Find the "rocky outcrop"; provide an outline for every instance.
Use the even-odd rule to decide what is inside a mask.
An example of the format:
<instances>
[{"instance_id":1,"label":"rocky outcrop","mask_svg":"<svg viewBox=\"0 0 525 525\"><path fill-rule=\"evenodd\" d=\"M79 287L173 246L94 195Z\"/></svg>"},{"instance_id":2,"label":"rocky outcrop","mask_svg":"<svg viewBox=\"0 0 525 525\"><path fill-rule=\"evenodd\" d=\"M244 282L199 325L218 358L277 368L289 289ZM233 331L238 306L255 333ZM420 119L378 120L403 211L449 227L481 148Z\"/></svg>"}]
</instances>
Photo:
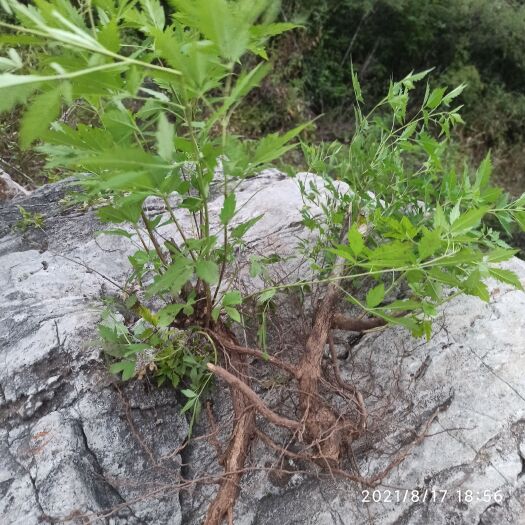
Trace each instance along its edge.
<instances>
[{"instance_id":1,"label":"rocky outcrop","mask_svg":"<svg viewBox=\"0 0 525 525\"><path fill-rule=\"evenodd\" d=\"M31 193L23 187L12 179L7 173L0 168L0 203L14 198L20 196L26 196Z\"/></svg>"},{"instance_id":2,"label":"rocky outcrop","mask_svg":"<svg viewBox=\"0 0 525 525\"><path fill-rule=\"evenodd\" d=\"M45 229L16 233L11 229L19 218L15 205L3 205L0 215L0 524L30 525L39 523L186 524L200 523L215 486L185 486L186 478L218 472L212 447L202 440L183 448L189 429L173 389L156 389L141 381L123 385L110 375L99 350L96 327L105 299L127 275L130 246L121 238L94 235L99 226L92 213L61 207L64 184L46 186L19 201L24 208L45 215ZM278 476L270 468L277 463L274 455L259 445L254 448L236 512L235 524L411 524L520 525L525 515L525 294L491 282L491 304L469 297L456 298L444 310L430 343L412 339L401 329L388 329L366 335L358 342L343 333L335 333L342 374L360 386L369 412L369 436L354 446L355 466L365 476L378 471L422 429L428 436L392 471L378 492L368 494L354 484L306 473L303 465L287 463L288 476ZM290 255L302 230L300 209L302 201L294 181L271 171L242 184L238 203L244 202L243 218L266 213L250 234L250 251L268 253L268 249ZM213 395L221 427L229 424L229 405L218 389ZM525 282L525 263L515 258L508 264ZM439 414L427 430L423 425L436 410ZM211 205L220 210L220 199Z\"/></svg>"}]
</instances>

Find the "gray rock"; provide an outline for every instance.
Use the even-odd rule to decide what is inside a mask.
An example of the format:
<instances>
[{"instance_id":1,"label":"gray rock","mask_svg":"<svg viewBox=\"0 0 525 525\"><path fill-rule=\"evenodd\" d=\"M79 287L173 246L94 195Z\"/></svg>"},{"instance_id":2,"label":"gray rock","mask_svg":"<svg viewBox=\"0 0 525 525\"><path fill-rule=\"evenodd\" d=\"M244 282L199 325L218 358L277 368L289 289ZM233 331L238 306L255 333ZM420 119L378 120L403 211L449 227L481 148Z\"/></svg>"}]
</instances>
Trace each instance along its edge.
<instances>
[{"instance_id":1,"label":"gray rock","mask_svg":"<svg viewBox=\"0 0 525 525\"><path fill-rule=\"evenodd\" d=\"M0 202L2 202L13 199L20 196L26 196L31 193L23 187L12 179L9 174L4 171L0 167Z\"/></svg>"},{"instance_id":2,"label":"gray rock","mask_svg":"<svg viewBox=\"0 0 525 525\"><path fill-rule=\"evenodd\" d=\"M188 429L175 393L169 389L146 389L142 382L120 385L107 371L97 343L96 327L104 298L127 276L130 245L120 238L94 235L99 227L92 213L60 207L65 184L45 186L19 201L22 207L45 215L45 231L12 232L12 227L19 217L14 204L0 207L0 518L1 524L74 523L200 524L216 487L210 484L177 491L183 477L220 474L213 447L206 441L195 441L180 454ZM342 333L335 333L342 374L363 392L369 414L367 436L354 444L355 465L364 477L375 474L414 439L414 429L421 430L436 409L440 413L427 430L427 437L390 473L377 493L320 473L289 461L286 466L293 474L281 478L272 468L277 464L275 455L259 444L252 450L234 522L241 525L286 524L476 525L523 524L525 513L525 294L492 282L490 305L470 297L455 299L444 309L430 343L412 339L403 329L390 328L365 335L358 343ZM244 220L265 212L265 217L250 231L247 255L274 251L289 258L296 256L298 239L308 237L301 225L301 198L295 182L276 172L266 172L242 184L238 200ZM227 432L231 417L228 399L216 390L214 400L222 434ZM304 276L305 267L296 260L285 262L281 271ZM515 258L505 265L517 272L525 284L525 263ZM165 211L153 200L147 207L151 215ZM220 196L210 205L213 213L221 209ZM275 402L272 391L259 391L262 396ZM302 174L307 181L320 182L312 175ZM204 420L195 432L206 430Z\"/></svg>"},{"instance_id":3,"label":"gray rock","mask_svg":"<svg viewBox=\"0 0 525 525\"><path fill-rule=\"evenodd\" d=\"M171 488L180 482L180 446L187 437L187 422L179 413L178 401L172 390L146 392L142 384L119 386L106 370L98 349L96 325L100 319L101 301L114 287L101 274L116 282L124 279L128 268L126 255L131 249L121 239L94 235L98 225L91 214L64 211L57 202L64 192L63 183L38 190L21 204L45 214L45 231L29 231L23 235L8 232L17 219L15 211L7 206L0 210L4 235L0 240L0 414L2 424L0 439L0 523L7 524L60 523L69 518L69 523L86 523L86 515L95 523L153 523L177 525L181 522L179 499ZM96 514L110 514L104 519L95 519ZM156 497L144 498L147 492L155 493Z\"/></svg>"}]
</instances>

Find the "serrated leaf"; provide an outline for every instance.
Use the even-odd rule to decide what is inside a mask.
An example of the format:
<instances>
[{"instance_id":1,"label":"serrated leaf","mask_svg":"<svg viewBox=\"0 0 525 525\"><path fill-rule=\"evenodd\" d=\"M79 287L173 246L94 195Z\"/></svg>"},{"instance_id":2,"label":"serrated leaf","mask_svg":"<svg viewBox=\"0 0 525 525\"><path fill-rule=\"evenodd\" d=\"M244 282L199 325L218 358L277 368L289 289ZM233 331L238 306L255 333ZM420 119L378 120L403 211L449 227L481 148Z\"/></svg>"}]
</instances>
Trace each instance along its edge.
<instances>
[{"instance_id":1,"label":"serrated leaf","mask_svg":"<svg viewBox=\"0 0 525 525\"><path fill-rule=\"evenodd\" d=\"M492 164L490 151L484 158L479 167L476 174L476 184L477 188L482 189L486 187L489 183L492 172Z\"/></svg>"},{"instance_id":2,"label":"serrated leaf","mask_svg":"<svg viewBox=\"0 0 525 525\"><path fill-rule=\"evenodd\" d=\"M481 262L483 258L483 254L479 252L473 250L469 248L464 248L458 252L450 255L446 257L440 258L439 263L442 266L454 266L464 264L471 264Z\"/></svg>"},{"instance_id":3,"label":"serrated leaf","mask_svg":"<svg viewBox=\"0 0 525 525\"><path fill-rule=\"evenodd\" d=\"M363 100L362 92L358 77L353 68L353 64L351 64L351 75L353 88L355 96L357 101L361 103L364 103L364 98Z\"/></svg>"},{"instance_id":4,"label":"serrated leaf","mask_svg":"<svg viewBox=\"0 0 525 525\"><path fill-rule=\"evenodd\" d=\"M130 379L134 376L135 372L135 362L133 361L126 360L113 363L110 367L110 373L117 374L122 373L122 379L125 381Z\"/></svg>"},{"instance_id":5,"label":"serrated leaf","mask_svg":"<svg viewBox=\"0 0 525 525\"><path fill-rule=\"evenodd\" d=\"M193 270L192 261L184 257L179 257L168 268L164 274L157 276L154 280L153 284L149 286L147 290L148 296L150 296L167 291L178 294L186 282L190 280L193 274Z\"/></svg>"},{"instance_id":6,"label":"serrated leaf","mask_svg":"<svg viewBox=\"0 0 525 525\"><path fill-rule=\"evenodd\" d=\"M525 232L525 212L514 212L513 215L515 219L519 226L520 226L521 230Z\"/></svg>"},{"instance_id":7,"label":"serrated leaf","mask_svg":"<svg viewBox=\"0 0 525 525\"><path fill-rule=\"evenodd\" d=\"M451 101L459 96L463 92L466 87L466 84L461 84L452 90L444 96L442 100L443 104L447 104Z\"/></svg>"},{"instance_id":8,"label":"serrated leaf","mask_svg":"<svg viewBox=\"0 0 525 525\"><path fill-rule=\"evenodd\" d=\"M236 204L236 198L235 193L229 193L224 200L223 206L220 212L220 220L223 225L227 225L231 220L235 214Z\"/></svg>"},{"instance_id":9,"label":"serrated leaf","mask_svg":"<svg viewBox=\"0 0 525 525\"><path fill-rule=\"evenodd\" d=\"M116 228L116 229L105 230L101 230L96 232L97 235L106 235L119 236L124 237L130 239L134 236L133 235L127 231L123 229Z\"/></svg>"},{"instance_id":10,"label":"serrated leaf","mask_svg":"<svg viewBox=\"0 0 525 525\"><path fill-rule=\"evenodd\" d=\"M263 215L258 215L260 216L255 217L236 226L232 229L231 236L236 239L241 239L247 233L249 229L253 227L258 221L262 219Z\"/></svg>"},{"instance_id":11,"label":"serrated leaf","mask_svg":"<svg viewBox=\"0 0 525 525\"><path fill-rule=\"evenodd\" d=\"M40 94L36 96L24 114L22 118L19 137L21 148L26 149L37 139L43 136L48 129L51 123L59 116L60 110L60 102L61 96L59 87Z\"/></svg>"},{"instance_id":12,"label":"serrated leaf","mask_svg":"<svg viewBox=\"0 0 525 525\"><path fill-rule=\"evenodd\" d=\"M181 389L181 391L180 392L186 397L190 399L197 397L197 393L190 389Z\"/></svg>"},{"instance_id":13,"label":"serrated leaf","mask_svg":"<svg viewBox=\"0 0 525 525\"><path fill-rule=\"evenodd\" d=\"M204 281L209 284L214 284L218 282L219 278L219 268L217 264L213 261L207 260L200 260L195 263L195 268L197 276Z\"/></svg>"},{"instance_id":14,"label":"serrated leaf","mask_svg":"<svg viewBox=\"0 0 525 525\"><path fill-rule=\"evenodd\" d=\"M443 100L443 96L446 90L446 88L435 88L430 94L427 101L426 102L426 107L427 107L432 110L437 108L442 101Z\"/></svg>"},{"instance_id":15,"label":"serrated leaf","mask_svg":"<svg viewBox=\"0 0 525 525\"><path fill-rule=\"evenodd\" d=\"M480 207L482 208L468 210L453 221L451 220L452 225L451 226L450 232L454 234L458 234L466 232L478 226L483 216L487 213L488 207Z\"/></svg>"},{"instance_id":16,"label":"serrated leaf","mask_svg":"<svg viewBox=\"0 0 525 525\"><path fill-rule=\"evenodd\" d=\"M370 290L368 292L366 296L366 303L369 308L374 308L380 304L383 300L385 295L385 290L384 283L381 283L376 286Z\"/></svg>"},{"instance_id":17,"label":"serrated leaf","mask_svg":"<svg viewBox=\"0 0 525 525\"><path fill-rule=\"evenodd\" d=\"M385 243L372 250L368 255L369 261L364 263L359 263L361 266L369 268L394 268L412 264L417 260L413 251L413 246L411 243L398 241L394 241L390 243Z\"/></svg>"},{"instance_id":18,"label":"serrated leaf","mask_svg":"<svg viewBox=\"0 0 525 525\"><path fill-rule=\"evenodd\" d=\"M499 247L492 249L489 253L485 255L485 258L488 262L493 263L503 262L508 260L518 253L519 250L515 249L510 249Z\"/></svg>"},{"instance_id":19,"label":"serrated leaf","mask_svg":"<svg viewBox=\"0 0 525 525\"><path fill-rule=\"evenodd\" d=\"M489 273L492 277L501 282L514 286L515 288L523 291L523 286L517 274L512 271L504 269L498 268L489 268Z\"/></svg>"},{"instance_id":20,"label":"serrated leaf","mask_svg":"<svg viewBox=\"0 0 525 525\"><path fill-rule=\"evenodd\" d=\"M180 312L184 309L185 305L183 304L172 304L164 307L157 312L158 322L158 327L166 327L170 325L176 318Z\"/></svg>"},{"instance_id":21,"label":"serrated leaf","mask_svg":"<svg viewBox=\"0 0 525 525\"><path fill-rule=\"evenodd\" d=\"M159 113L158 126L156 135L157 145L157 151L160 157L167 161L171 161L174 153L174 125L170 123L164 113Z\"/></svg>"},{"instance_id":22,"label":"serrated leaf","mask_svg":"<svg viewBox=\"0 0 525 525\"><path fill-rule=\"evenodd\" d=\"M232 307L226 306L225 309L226 312L229 317L236 322L240 323L241 322L241 318L240 314L236 309Z\"/></svg>"},{"instance_id":23,"label":"serrated leaf","mask_svg":"<svg viewBox=\"0 0 525 525\"><path fill-rule=\"evenodd\" d=\"M365 245L362 234L359 231L356 224L353 224L348 232L348 236L349 246L352 251L356 257L363 251Z\"/></svg>"},{"instance_id":24,"label":"serrated leaf","mask_svg":"<svg viewBox=\"0 0 525 525\"><path fill-rule=\"evenodd\" d=\"M274 297L277 291L274 287L263 292L258 296L257 301L260 305L268 301Z\"/></svg>"},{"instance_id":25,"label":"serrated leaf","mask_svg":"<svg viewBox=\"0 0 525 525\"><path fill-rule=\"evenodd\" d=\"M147 22L153 26L159 29L163 29L165 25L165 16L164 9L161 4L159 0L140 0L141 6L146 17Z\"/></svg>"},{"instance_id":26,"label":"serrated leaf","mask_svg":"<svg viewBox=\"0 0 525 525\"><path fill-rule=\"evenodd\" d=\"M419 256L424 259L433 255L438 251L441 247L442 242L441 237L439 230L433 230L431 231L425 228L424 228L422 236L418 244L418 248Z\"/></svg>"},{"instance_id":27,"label":"serrated leaf","mask_svg":"<svg viewBox=\"0 0 525 525\"><path fill-rule=\"evenodd\" d=\"M257 147L254 153L252 161L254 165L266 164L275 160L283 155L287 152L296 147L296 143L290 144L290 141L300 134L310 123L306 123L296 127L286 133L281 135L274 133L266 136L259 140Z\"/></svg>"},{"instance_id":28,"label":"serrated leaf","mask_svg":"<svg viewBox=\"0 0 525 525\"><path fill-rule=\"evenodd\" d=\"M120 39L118 25L116 19L112 19L110 22L103 26L98 35L98 40L105 48L114 53L118 52L120 48Z\"/></svg>"},{"instance_id":29,"label":"serrated leaf","mask_svg":"<svg viewBox=\"0 0 525 525\"><path fill-rule=\"evenodd\" d=\"M230 291L232 292L227 292L224 296L222 300L222 304L225 306L238 305L242 303L242 297L239 291Z\"/></svg>"},{"instance_id":30,"label":"serrated leaf","mask_svg":"<svg viewBox=\"0 0 525 525\"><path fill-rule=\"evenodd\" d=\"M460 202L457 202L451 211L449 215L449 218L450 224L453 224L459 217L461 213L460 210Z\"/></svg>"},{"instance_id":31,"label":"serrated leaf","mask_svg":"<svg viewBox=\"0 0 525 525\"><path fill-rule=\"evenodd\" d=\"M474 270L465 281L462 282L462 288L467 294L479 297L481 299L486 302L489 302L490 296L487 286L482 282L481 275L479 270Z\"/></svg>"},{"instance_id":32,"label":"serrated leaf","mask_svg":"<svg viewBox=\"0 0 525 525\"><path fill-rule=\"evenodd\" d=\"M446 228L448 227L448 223L441 205L438 204L435 209L434 216L433 224L436 229L440 227Z\"/></svg>"}]
</instances>

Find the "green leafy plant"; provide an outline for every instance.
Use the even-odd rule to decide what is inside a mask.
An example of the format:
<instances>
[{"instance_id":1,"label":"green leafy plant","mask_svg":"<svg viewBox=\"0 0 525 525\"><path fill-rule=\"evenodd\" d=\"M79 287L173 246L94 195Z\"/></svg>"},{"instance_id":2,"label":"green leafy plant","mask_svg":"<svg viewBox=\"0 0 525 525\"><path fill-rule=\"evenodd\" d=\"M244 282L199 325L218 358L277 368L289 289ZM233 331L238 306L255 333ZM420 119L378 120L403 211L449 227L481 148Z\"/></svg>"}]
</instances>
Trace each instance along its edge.
<instances>
[{"instance_id":1,"label":"green leafy plant","mask_svg":"<svg viewBox=\"0 0 525 525\"><path fill-rule=\"evenodd\" d=\"M352 72L358 128L350 144L302 145L311 170L325 178L324 190L302 183L303 199L319 204L322 216L303 210L304 224L318 232L318 242L303 245L316 273L311 280L272 285L267 271L276 256L251 257L250 276L263 278L270 285L255 293L259 348L240 345L234 331L242 325L249 300L233 287L235 251L261 216L239 223L236 186L293 149L306 125L251 141L233 133L229 122L245 97L270 72L264 42L294 25L273 23L277 4L268 0L172 0L173 12L168 12L158 0L93 0L80 9L67 0L37 1L31 7L9 0L0 3L19 23L0 22L10 41L22 45L38 45L43 51L29 72L8 53L13 68L0 76L0 87L4 108L25 105L19 137L24 147L39 141L38 149L47 155L49 167L59 166L77 174L85 202L99 202L98 217L108 227L103 233L128 238L138 249L128 258L133 272L123 287L119 314L113 309L106 313L99 329L111 361L110 370L125 379L153 377L159 385L170 384L184 397L183 412L190 412L193 425L213 375L228 384L235 416L224 464L226 474L208 511L206 524L218 524L232 512L250 443L256 434L274 443L257 425L255 414L284 429L288 438L300 441L301 457L338 469L345 446L365 432L363 400L355 387L346 384L358 411L340 414L322 388L336 383L322 368L324 348L333 327L361 332L375 325L402 324L416 336L429 335L437 307L450 298L449 289L489 299L483 279L489 275L520 288L517 276L494 265L514 255L484 219L494 217L506 229L514 220L525 226L524 198L509 203L501 191L489 185L491 165L488 157L473 176L467 171L459 175L446 165L446 140L453 125L462 121L453 103L463 88L427 90L422 106L416 116L406 117L410 92L428 73L411 74L391 85L388 93L369 114L362 111L363 96L357 76ZM267 335L268 318L279 305L276 294L292 289L308 295L314 286L324 291L299 362L274 355ZM296 412L283 416L268 406L251 385L252 370L247 355L284 372L293 383ZM66 123L60 118L65 108L74 106L90 116L89 122ZM350 318L337 310L343 297L371 318ZM209 202L218 191L222 196L221 210L213 215ZM154 200L164 211L153 215L145 204ZM378 479L365 480L348 473L349 478L372 486ZM246 54L252 54L251 66L244 65Z\"/></svg>"},{"instance_id":2,"label":"green leafy plant","mask_svg":"<svg viewBox=\"0 0 525 525\"><path fill-rule=\"evenodd\" d=\"M21 216L20 220L16 222L15 227L20 231L24 232L32 228L43 229L44 225L44 219L43 215L37 212L33 212L27 211L23 206L17 206Z\"/></svg>"},{"instance_id":3,"label":"green leafy plant","mask_svg":"<svg viewBox=\"0 0 525 525\"><path fill-rule=\"evenodd\" d=\"M325 262L341 256L346 264L344 279L351 283L344 291L346 299L369 314L410 329L413 335L430 337L432 321L440 305L461 293L477 296L488 302L489 294L483 279L490 277L523 289L518 277L508 270L499 269L496 265L518 253L501 239L499 231L493 228L494 219L507 232L513 222L525 228L525 194L511 203L501 189L490 184L492 166L489 154L474 173L467 166L459 174L446 157L451 126L462 121L457 108L446 110L461 93L464 86L448 91L442 88L427 90L421 106L410 119L405 119L410 92L429 72L407 75L403 80L391 84L388 95L380 101L370 113L363 115L360 106L363 100L358 79L353 76L356 99L356 119L358 126L351 142L347 146L336 142L319 146L302 145L312 171L325 176L332 198L321 204L324 220L308 215L308 208L303 211L306 225L320 233L316 252L323 260L316 265L322 279L330 265ZM318 204L322 199L318 190L302 186L305 200ZM347 183L351 191L342 194L333 179ZM351 225L344 241L340 241L341 228L347 221ZM391 295L404 288L404 298L393 300ZM368 285L361 289L353 283L368 279ZM385 117L384 108L390 108L391 117ZM330 243L334 246L326 253L324 247ZM376 111L381 117L375 120Z\"/></svg>"}]
</instances>

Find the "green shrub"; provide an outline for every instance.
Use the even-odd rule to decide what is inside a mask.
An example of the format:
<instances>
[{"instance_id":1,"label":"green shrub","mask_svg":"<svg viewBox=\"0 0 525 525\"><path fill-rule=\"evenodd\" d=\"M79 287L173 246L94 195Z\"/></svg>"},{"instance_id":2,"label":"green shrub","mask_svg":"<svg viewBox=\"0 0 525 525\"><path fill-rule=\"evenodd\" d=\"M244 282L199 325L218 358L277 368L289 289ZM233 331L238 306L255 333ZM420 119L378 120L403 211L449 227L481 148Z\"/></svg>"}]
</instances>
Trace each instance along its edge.
<instances>
[{"instance_id":1,"label":"green shrub","mask_svg":"<svg viewBox=\"0 0 525 525\"><path fill-rule=\"evenodd\" d=\"M121 288L124 317L109 309L99 327L113 371L125 380L152 374L160 384L171 384L185 399L183 409L194 423L213 374L229 383L236 417L225 462L226 476L209 511L207 523L219 523L233 505L249 444L256 431L255 413L295 434L300 428L306 457L338 462L350 423L347 416L339 416L319 386L334 379L323 375L322 360L335 299L339 295L383 324L400 324L417 336L429 337L438 306L462 292L490 300L484 280L490 276L521 289L517 275L496 265L516 254L490 227L488 220L497 220L505 230L515 221L525 229L525 195L512 203L490 183L491 162L488 156L476 170L456 172L448 161L448 138L452 127L462 120L456 105L464 87L431 89L422 83L429 71L409 74L390 84L387 95L375 104L367 104L356 74L349 70L355 98L355 131L347 144L302 145L308 166L323 178L331 197L322 204L323 216L311 216L307 207L303 211L305 225L319 233L317 243L302 245L314 269L313 279L269 286L255 293L259 307L259 348L244 348L236 342L235 329L241 328L248 298L236 289L235 255L247 232L261 217L238 223L237 184L271 165L294 148L305 125L250 141L232 130L232 118L248 95L269 73L265 43L269 37L294 28L293 24L273 22L277 4L268 0L173 0L174 15L170 18L158 0L94 0L81 9L67 0L39 1L29 8L14 0L3 0L0 4L17 17L17 24L0 22L13 43L42 48L29 72L19 63L0 76L0 93L4 111L20 104L25 108L20 126L20 142L27 147L37 140L50 165L76 173L84 196L105 203L96 211L101 222L111 226L104 233L129 238L139 247L129 259L133 275ZM267 345L265 315L276 294L298 289L303 293L327 285L328 292L313 327L300 363L281 361ZM299 386L289 392L297 399L295 420L280 416L267 407L250 386L251 369L244 354L258 357L264 365L280 367ZM92 115L90 122L63 122L63 109L73 107ZM148 197L157 197L165 206L165 214L151 218L143 205ZM211 186L219 187L224 201L217 217L210 215ZM305 201L320 201L317 187L301 185ZM252 266L252 277L261 273L274 259L260 257ZM416 85L423 89L420 105L410 104ZM352 191L339 192L335 180L346 182ZM401 287L403 296L392 296Z\"/></svg>"}]
</instances>

